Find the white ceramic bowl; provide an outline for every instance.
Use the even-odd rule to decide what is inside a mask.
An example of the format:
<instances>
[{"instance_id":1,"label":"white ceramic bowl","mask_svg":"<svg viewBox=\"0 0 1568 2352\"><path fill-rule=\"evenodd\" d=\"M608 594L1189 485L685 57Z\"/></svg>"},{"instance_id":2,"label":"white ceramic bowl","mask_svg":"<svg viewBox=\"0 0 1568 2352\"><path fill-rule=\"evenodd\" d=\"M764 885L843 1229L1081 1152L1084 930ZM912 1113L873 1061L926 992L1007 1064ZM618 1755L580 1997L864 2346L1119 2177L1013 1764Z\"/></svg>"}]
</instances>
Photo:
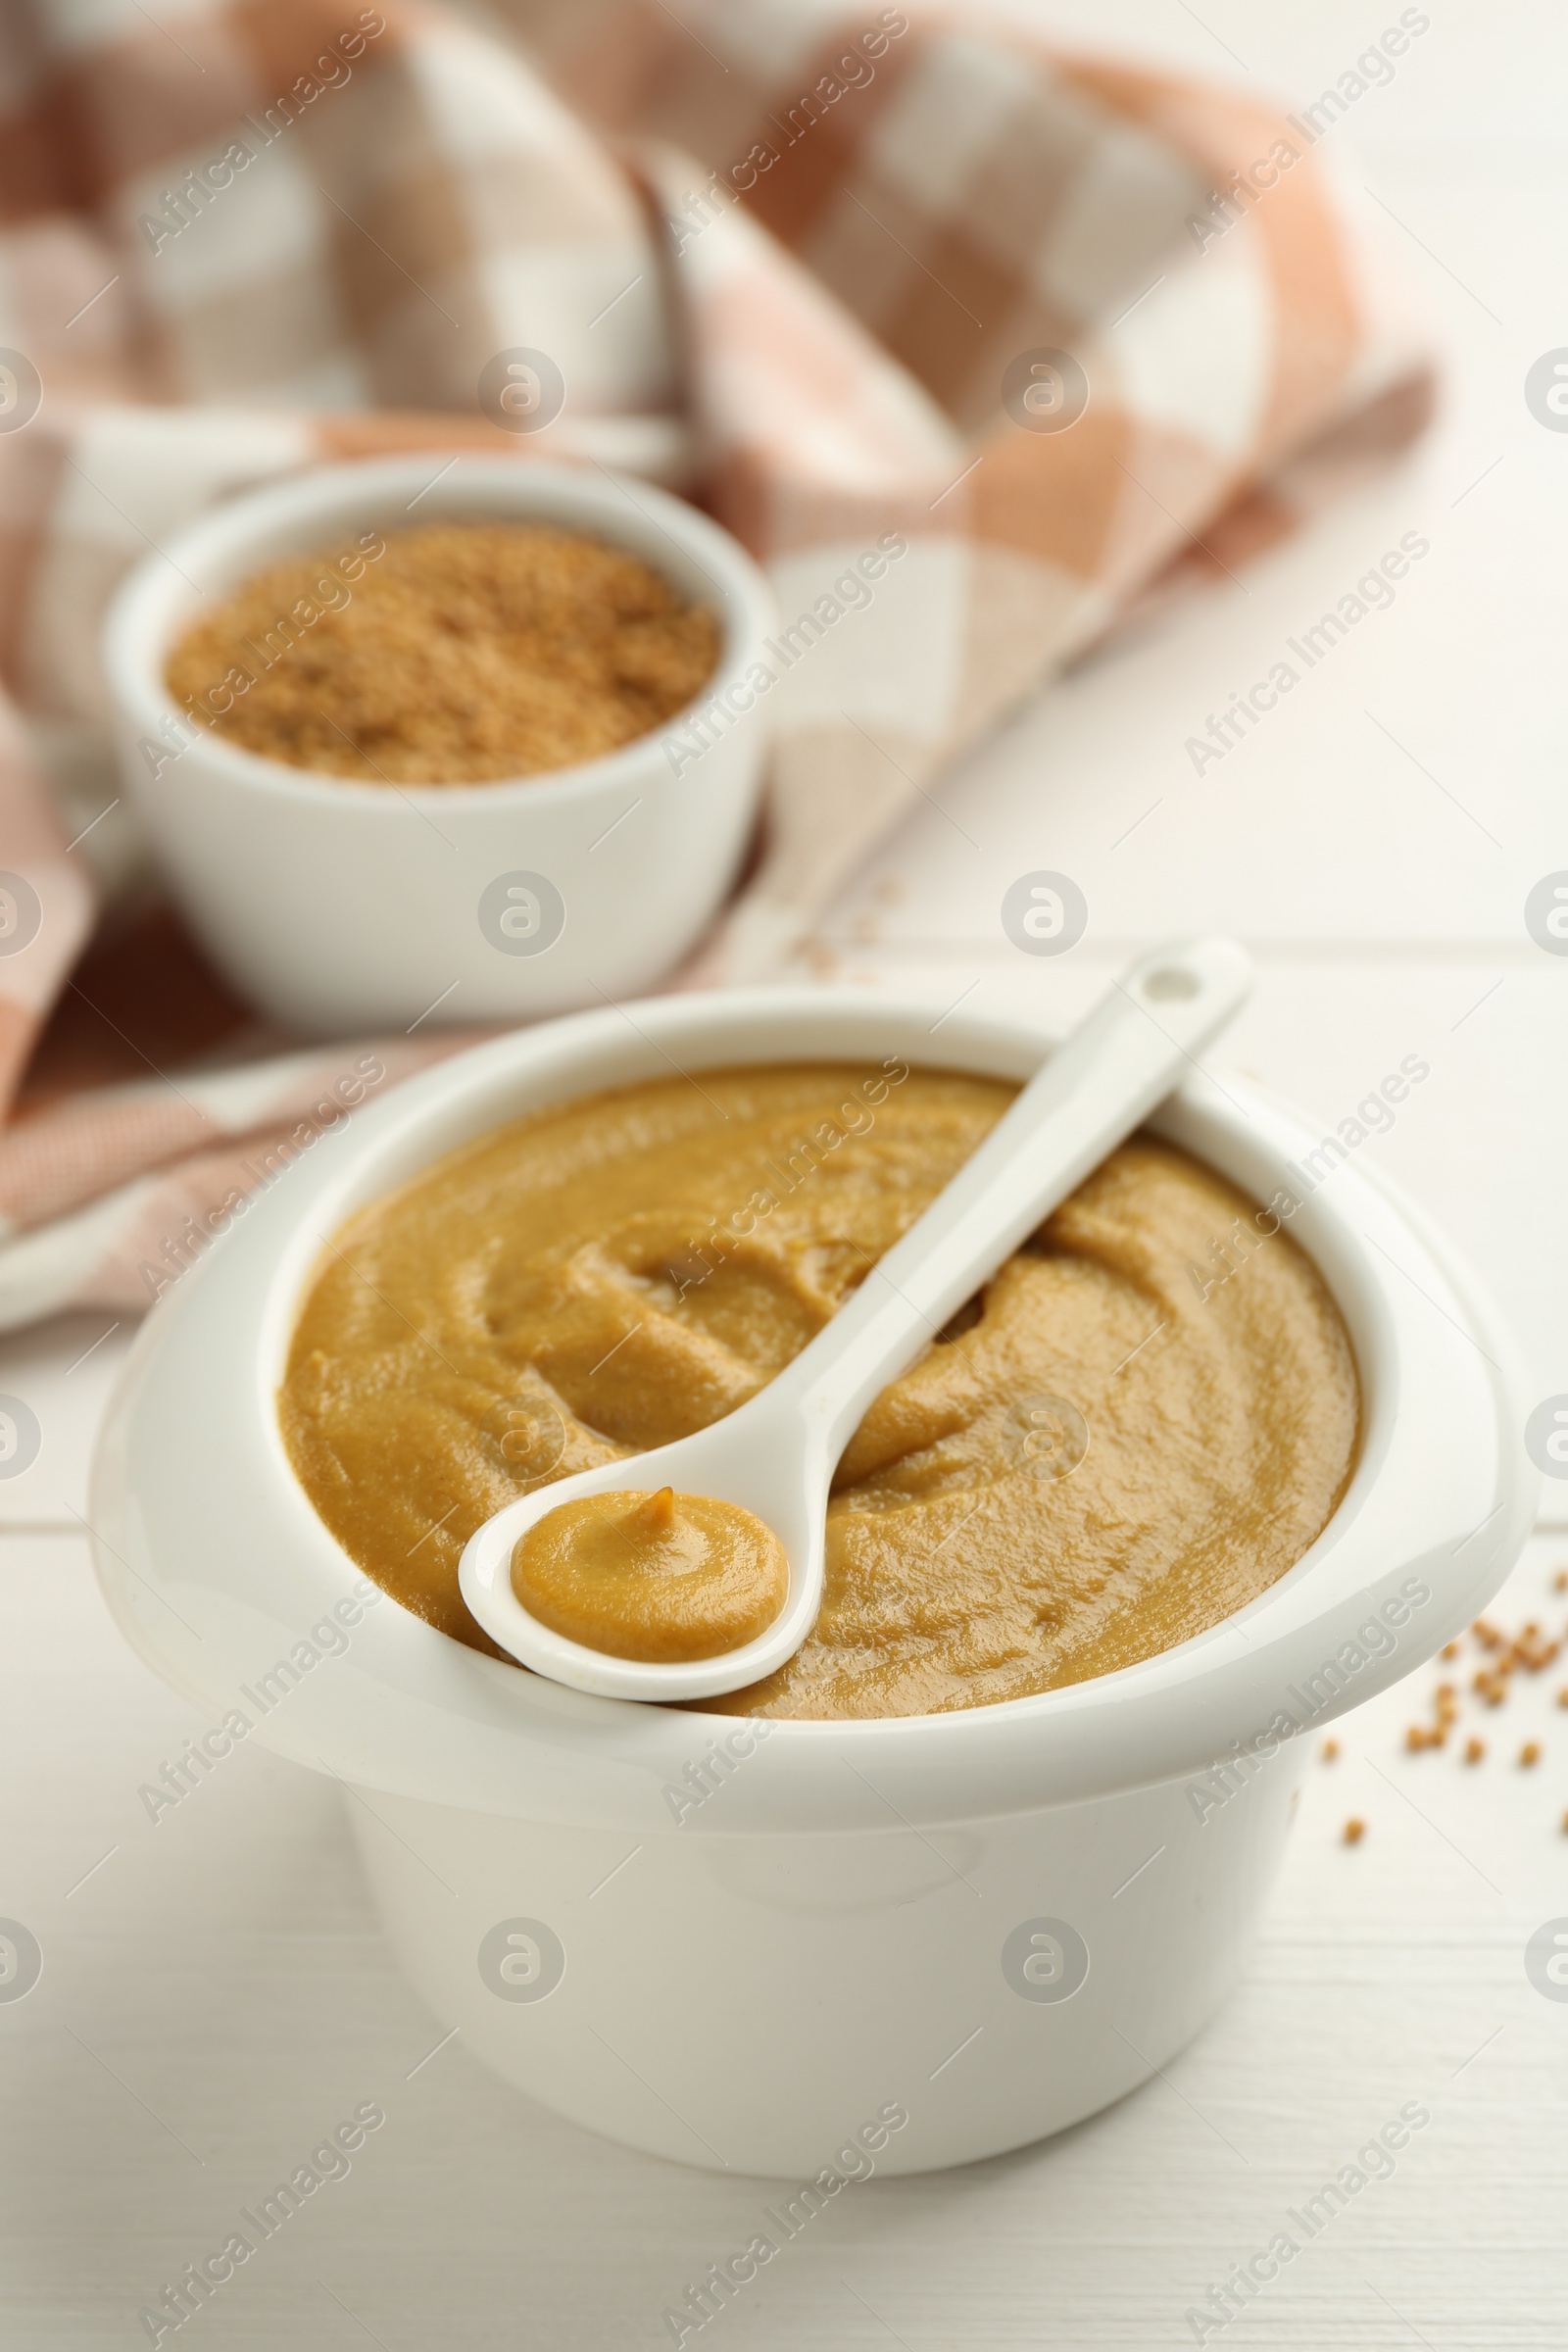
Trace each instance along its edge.
<instances>
[{"instance_id":1,"label":"white ceramic bowl","mask_svg":"<svg viewBox=\"0 0 1568 2352\"><path fill-rule=\"evenodd\" d=\"M241 993L273 1018L307 1034L519 1018L555 1012L641 989L670 969L701 934L733 880L755 821L770 706L742 684L775 619L769 589L757 566L729 534L685 503L644 483L547 463L463 457L442 473L439 455L329 467L278 482L216 510L140 564L116 594L105 628L104 657L123 778L185 914L213 959ZM698 705L741 687L750 707L696 759L668 754L682 716L604 758L532 778L465 785L393 788L317 774L253 755L190 720L167 690L162 671L168 648L197 612L265 565L295 554L351 547L359 534L452 518L550 521L626 547L721 617L724 649Z\"/></svg>"},{"instance_id":2,"label":"white ceramic bowl","mask_svg":"<svg viewBox=\"0 0 1568 2352\"><path fill-rule=\"evenodd\" d=\"M1508 1570L1529 1529L1535 1491L1508 1347L1476 1284L1409 1204L1353 1162L1308 1193L1289 1226L1330 1282L1352 1336L1365 1400L1360 1460L1340 1510L1304 1558L1238 1616L1170 1651L1095 1681L996 1706L921 1718L769 1725L584 1696L465 1648L381 1597L354 1618L341 1655L328 1612L361 1582L291 1476L273 1406L296 1311L324 1238L351 1212L465 1139L535 1105L682 1068L808 1057L918 1063L1026 1078L1048 1044L1025 1020L952 1016L933 1038L927 1009L857 991L774 991L675 999L554 1023L458 1056L363 1110L253 1208L156 1309L125 1366L95 1463L92 1505L100 1579L120 1624L146 1659L219 1718L239 1707L253 1737L368 1793L349 1810L391 1940L438 2018L501 2074L571 2119L632 2145L697 2164L802 2177L862 2163L910 2172L1003 2151L1074 2122L1166 2064L1232 1985L1280 1856L1297 1786L1321 1725L1412 1669L1470 1621ZM1317 1132L1250 1088L1194 1077L1153 1124L1262 1200L1305 1181L1291 1169ZM260 1678L294 1653L294 1681L264 1714Z\"/></svg>"}]
</instances>

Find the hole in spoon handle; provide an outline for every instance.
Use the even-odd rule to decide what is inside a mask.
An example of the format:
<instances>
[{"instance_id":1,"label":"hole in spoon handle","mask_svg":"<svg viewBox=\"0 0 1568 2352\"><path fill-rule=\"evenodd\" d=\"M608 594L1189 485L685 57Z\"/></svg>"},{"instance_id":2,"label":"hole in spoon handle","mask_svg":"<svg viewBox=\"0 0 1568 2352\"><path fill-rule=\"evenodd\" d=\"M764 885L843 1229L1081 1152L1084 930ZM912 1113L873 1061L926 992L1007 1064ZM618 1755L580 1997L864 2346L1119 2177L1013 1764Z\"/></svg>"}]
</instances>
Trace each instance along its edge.
<instances>
[{"instance_id":1,"label":"hole in spoon handle","mask_svg":"<svg viewBox=\"0 0 1568 2352\"><path fill-rule=\"evenodd\" d=\"M1180 964L1161 963L1147 975L1143 984L1143 994L1156 1002L1189 1000L1200 992L1201 981L1191 969Z\"/></svg>"},{"instance_id":2,"label":"hole in spoon handle","mask_svg":"<svg viewBox=\"0 0 1568 2352\"><path fill-rule=\"evenodd\" d=\"M1250 991L1253 976L1251 961L1238 942L1220 935L1163 947L1140 962L1123 985L1134 1000L1143 1004L1173 1035L1207 1026L1237 1006Z\"/></svg>"}]
</instances>

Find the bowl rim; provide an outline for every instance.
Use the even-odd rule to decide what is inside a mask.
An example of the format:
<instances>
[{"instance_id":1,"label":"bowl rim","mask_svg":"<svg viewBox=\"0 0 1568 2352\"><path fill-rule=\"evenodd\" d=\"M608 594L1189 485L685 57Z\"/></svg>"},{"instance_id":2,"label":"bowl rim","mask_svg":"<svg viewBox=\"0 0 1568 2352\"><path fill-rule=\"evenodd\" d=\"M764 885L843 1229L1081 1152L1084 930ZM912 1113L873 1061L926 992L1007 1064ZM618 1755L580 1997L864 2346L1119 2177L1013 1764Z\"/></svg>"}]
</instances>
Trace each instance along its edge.
<instances>
[{"instance_id":1,"label":"bowl rim","mask_svg":"<svg viewBox=\"0 0 1568 2352\"><path fill-rule=\"evenodd\" d=\"M888 1806L912 1820L968 1819L1119 1792L1205 1769L1291 1711L1282 1693L1335 1658L1411 1580L1428 1589L1405 1637L1351 1668L1293 1735L1320 1726L1420 1664L1490 1597L1529 1533L1534 1495L1510 1346L1473 1278L1400 1194L1351 1161L1303 1200L1292 1231L1322 1270L1352 1333L1366 1414L1360 1457L1341 1505L1303 1556L1244 1609L1185 1642L1105 1676L1014 1700L935 1715L771 1722L709 1820L674 1818L664 1793L700 1747L758 1719L658 1709L567 1691L456 1643L393 1602L325 1682L293 1690L282 1723L255 1727L266 1743L354 1781L469 1809L646 1832L888 1828ZM224 1696L218 1663L255 1657L359 1578L292 1477L277 1425L271 1383L320 1247L348 1215L463 1141L524 1109L667 1070L673 1046L694 1068L754 1059L839 1058L932 1036L929 1004L906 992L805 988L672 997L564 1017L456 1054L353 1115L352 1132L279 1185L158 1305L123 1367L93 1463L91 1518L98 1573L113 1613L156 1671L212 1706ZM1285 1171L1318 1140L1314 1125L1232 1075L1191 1078L1151 1124L1266 1200L1268 1191L1237 1170ZM926 1065L1025 1077L1054 1041L1035 1020L1011 1011L945 1016ZM238 1501L231 1551L216 1565L205 1530ZM852 1786L840 1749L873 1767L878 1785Z\"/></svg>"},{"instance_id":2,"label":"bowl rim","mask_svg":"<svg viewBox=\"0 0 1568 2352\"><path fill-rule=\"evenodd\" d=\"M290 473L216 505L135 564L115 589L102 623L102 662L113 699L143 736L155 736L165 721L192 725L164 685L162 662L177 628L193 610L181 587L222 574L225 593L269 558L248 562L242 550L282 525L300 528L308 554L314 529L390 502L411 486L432 501L421 519L447 518L496 504L499 519L580 519L581 528L657 565L657 560L614 530L627 502L712 582L724 639L718 661L698 694L658 725L609 753L557 769L487 780L383 786L277 761L203 729L194 738L218 779L234 790L316 807L362 806L372 820L390 796L429 810L518 806L536 809L585 798L614 795L693 712L740 684L777 617L772 593L761 569L733 534L695 506L665 490L599 466L594 471L553 460L463 454L434 482L421 482L434 452L406 457L335 462Z\"/></svg>"}]
</instances>

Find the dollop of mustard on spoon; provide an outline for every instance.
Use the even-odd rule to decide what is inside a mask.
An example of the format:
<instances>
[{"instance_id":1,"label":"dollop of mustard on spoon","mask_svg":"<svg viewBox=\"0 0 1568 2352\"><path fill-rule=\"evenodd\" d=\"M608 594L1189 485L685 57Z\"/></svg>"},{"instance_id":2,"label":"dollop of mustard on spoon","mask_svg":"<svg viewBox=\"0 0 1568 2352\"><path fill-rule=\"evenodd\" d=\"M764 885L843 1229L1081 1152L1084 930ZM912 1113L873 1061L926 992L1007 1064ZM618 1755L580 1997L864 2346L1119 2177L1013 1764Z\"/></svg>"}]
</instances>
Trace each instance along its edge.
<instances>
[{"instance_id":1,"label":"dollop of mustard on spoon","mask_svg":"<svg viewBox=\"0 0 1568 2352\"><path fill-rule=\"evenodd\" d=\"M677 1494L668 1485L656 1491L618 1490L579 1498L544 1514L513 1549L512 1586L519 1604L550 1630L605 1654L651 1663L675 1663L709 1658L736 1648L760 1635L783 1607L790 1576L784 1546L766 1523L741 1506L707 1495Z\"/></svg>"}]
</instances>

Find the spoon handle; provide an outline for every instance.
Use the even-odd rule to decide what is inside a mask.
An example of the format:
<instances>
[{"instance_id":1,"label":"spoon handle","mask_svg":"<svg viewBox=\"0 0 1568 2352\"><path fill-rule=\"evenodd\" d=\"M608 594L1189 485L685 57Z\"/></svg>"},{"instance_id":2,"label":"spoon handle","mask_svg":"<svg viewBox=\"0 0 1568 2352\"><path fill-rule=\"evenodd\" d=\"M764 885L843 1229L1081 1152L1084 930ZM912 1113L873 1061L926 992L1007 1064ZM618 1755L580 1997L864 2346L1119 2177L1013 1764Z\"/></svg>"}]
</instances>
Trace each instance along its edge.
<instances>
[{"instance_id":1,"label":"spoon handle","mask_svg":"<svg viewBox=\"0 0 1568 2352\"><path fill-rule=\"evenodd\" d=\"M1158 950L1121 976L1083 1025L1049 1059L937 1200L869 1272L860 1287L776 1381L814 1430L830 1470L873 1397L1119 1142L1123 1141L1195 1066L1194 1057L1223 1027L1251 989L1251 961L1236 942L1215 936Z\"/></svg>"}]
</instances>

